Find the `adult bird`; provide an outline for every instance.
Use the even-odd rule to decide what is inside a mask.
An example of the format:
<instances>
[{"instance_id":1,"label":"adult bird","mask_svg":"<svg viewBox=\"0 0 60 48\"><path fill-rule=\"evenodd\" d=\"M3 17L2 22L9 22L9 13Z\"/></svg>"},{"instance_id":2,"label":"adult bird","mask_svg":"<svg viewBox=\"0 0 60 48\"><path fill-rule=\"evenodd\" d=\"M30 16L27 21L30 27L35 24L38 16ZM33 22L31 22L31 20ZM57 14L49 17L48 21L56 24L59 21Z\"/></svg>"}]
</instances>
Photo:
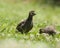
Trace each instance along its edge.
<instances>
[{"instance_id":1,"label":"adult bird","mask_svg":"<svg viewBox=\"0 0 60 48\"><path fill-rule=\"evenodd\" d=\"M17 25L16 29L23 34L24 33L28 33L33 27L33 17L35 14L36 16L35 11L30 11L27 19L25 20L24 20Z\"/></svg>"}]
</instances>

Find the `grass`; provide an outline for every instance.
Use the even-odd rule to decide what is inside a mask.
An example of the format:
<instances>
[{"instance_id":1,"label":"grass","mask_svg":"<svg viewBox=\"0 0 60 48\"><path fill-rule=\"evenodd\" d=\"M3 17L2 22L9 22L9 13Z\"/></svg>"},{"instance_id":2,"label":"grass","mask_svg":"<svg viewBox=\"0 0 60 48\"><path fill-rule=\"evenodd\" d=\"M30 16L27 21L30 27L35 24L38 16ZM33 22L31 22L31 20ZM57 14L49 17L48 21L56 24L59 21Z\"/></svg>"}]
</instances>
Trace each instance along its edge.
<instances>
[{"instance_id":1,"label":"grass","mask_svg":"<svg viewBox=\"0 0 60 48\"><path fill-rule=\"evenodd\" d=\"M41 35L39 35L38 30L39 32L39 28L45 27L47 25L51 25L52 24L56 26L56 30L59 31L60 31L60 7L56 7L52 8L54 7L47 5L41 5L29 2L30 1L26 2L28 1L24 2L26 1L16 0L18 1L13 0L9 1L10 0L0 0L0 40L1 44L0 42L0 48L59 48L60 43L57 42L60 42L60 35L58 34L57 36L56 34L54 38L50 36L47 35L47 36L43 34ZM19 22L21 22L21 20L26 19L28 16L28 12L31 10L35 10L35 11L37 15L35 17L34 15L33 23L34 21L34 26L32 30L26 35L24 34L16 33L16 27Z\"/></svg>"}]
</instances>

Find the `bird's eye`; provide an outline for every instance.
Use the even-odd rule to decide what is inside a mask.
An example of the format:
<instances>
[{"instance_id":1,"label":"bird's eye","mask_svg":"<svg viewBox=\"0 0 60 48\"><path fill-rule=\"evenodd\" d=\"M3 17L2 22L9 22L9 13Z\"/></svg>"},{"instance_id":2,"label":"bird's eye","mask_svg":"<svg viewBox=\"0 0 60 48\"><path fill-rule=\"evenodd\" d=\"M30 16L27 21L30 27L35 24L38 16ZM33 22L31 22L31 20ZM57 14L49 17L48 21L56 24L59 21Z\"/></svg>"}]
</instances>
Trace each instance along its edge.
<instances>
[{"instance_id":1,"label":"bird's eye","mask_svg":"<svg viewBox=\"0 0 60 48\"><path fill-rule=\"evenodd\" d=\"M33 13L30 14L33 15Z\"/></svg>"}]
</instances>

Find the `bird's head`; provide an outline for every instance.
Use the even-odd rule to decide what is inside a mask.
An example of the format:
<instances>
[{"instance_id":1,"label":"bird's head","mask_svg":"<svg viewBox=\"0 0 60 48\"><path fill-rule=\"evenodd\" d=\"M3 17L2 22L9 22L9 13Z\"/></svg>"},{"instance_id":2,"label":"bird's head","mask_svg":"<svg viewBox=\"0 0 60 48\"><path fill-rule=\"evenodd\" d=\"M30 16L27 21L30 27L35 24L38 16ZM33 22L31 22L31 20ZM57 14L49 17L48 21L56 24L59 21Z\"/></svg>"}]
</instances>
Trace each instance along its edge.
<instances>
[{"instance_id":1,"label":"bird's head","mask_svg":"<svg viewBox=\"0 0 60 48\"><path fill-rule=\"evenodd\" d=\"M36 11L31 11L30 10L29 15L32 16L36 15L35 12Z\"/></svg>"},{"instance_id":2,"label":"bird's head","mask_svg":"<svg viewBox=\"0 0 60 48\"><path fill-rule=\"evenodd\" d=\"M39 32L41 35L44 31L45 30L41 28L39 31Z\"/></svg>"}]
</instances>

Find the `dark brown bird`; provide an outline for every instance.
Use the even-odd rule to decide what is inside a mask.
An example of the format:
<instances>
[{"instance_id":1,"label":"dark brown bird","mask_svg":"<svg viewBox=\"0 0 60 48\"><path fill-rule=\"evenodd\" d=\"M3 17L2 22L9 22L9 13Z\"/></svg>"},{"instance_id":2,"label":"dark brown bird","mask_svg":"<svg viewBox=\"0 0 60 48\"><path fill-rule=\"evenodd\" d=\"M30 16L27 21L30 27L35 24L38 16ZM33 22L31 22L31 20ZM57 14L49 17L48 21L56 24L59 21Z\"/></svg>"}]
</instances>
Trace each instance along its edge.
<instances>
[{"instance_id":1,"label":"dark brown bird","mask_svg":"<svg viewBox=\"0 0 60 48\"><path fill-rule=\"evenodd\" d=\"M21 22L17 25L16 29L23 34L24 33L28 33L33 27L33 17L35 14L36 16L35 11L30 11L27 19Z\"/></svg>"},{"instance_id":2,"label":"dark brown bird","mask_svg":"<svg viewBox=\"0 0 60 48\"><path fill-rule=\"evenodd\" d=\"M46 27L39 30L40 35L41 34L44 33L54 36L55 33L56 35L56 31L54 27L52 26L46 26Z\"/></svg>"}]
</instances>

